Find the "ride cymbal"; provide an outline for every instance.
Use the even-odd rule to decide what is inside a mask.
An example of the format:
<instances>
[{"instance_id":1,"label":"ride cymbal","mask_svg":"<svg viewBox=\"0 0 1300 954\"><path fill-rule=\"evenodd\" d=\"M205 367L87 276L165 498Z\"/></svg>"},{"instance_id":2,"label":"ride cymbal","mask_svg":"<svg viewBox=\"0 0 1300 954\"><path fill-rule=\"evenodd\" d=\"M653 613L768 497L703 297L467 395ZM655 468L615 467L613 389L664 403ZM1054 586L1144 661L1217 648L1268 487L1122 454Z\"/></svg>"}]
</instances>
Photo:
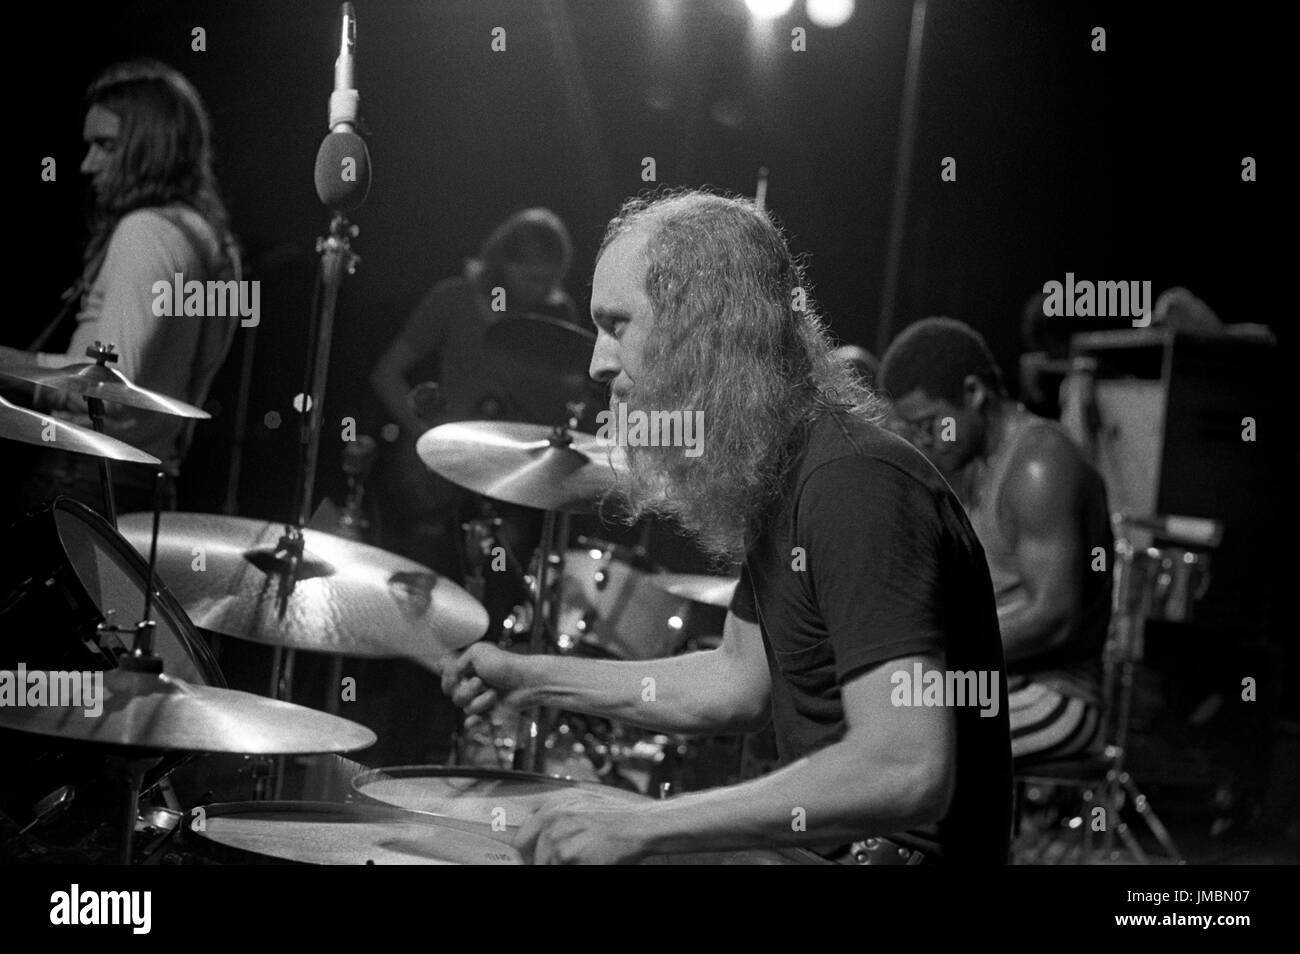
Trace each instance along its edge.
<instances>
[{"instance_id":1,"label":"ride cymbal","mask_svg":"<svg viewBox=\"0 0 1300 954\"><path fill-rule=\"evenodd\" d=\"M275 646L355 656L406 657L436 668L440 656L474 642L486 632L489 621L485 608L457 584L422 565L378 548L311 529L303 530L304 551L292 587L288 587L290 562L279 546L286 528L282 523L201 513L162 513L156 571L197 626L226 635ZM119 532L147 557L151 541L152 513L125 514L119 521ZM288 596L284 614L280 613L281 596Z\"/></svg>"}]
</instances>

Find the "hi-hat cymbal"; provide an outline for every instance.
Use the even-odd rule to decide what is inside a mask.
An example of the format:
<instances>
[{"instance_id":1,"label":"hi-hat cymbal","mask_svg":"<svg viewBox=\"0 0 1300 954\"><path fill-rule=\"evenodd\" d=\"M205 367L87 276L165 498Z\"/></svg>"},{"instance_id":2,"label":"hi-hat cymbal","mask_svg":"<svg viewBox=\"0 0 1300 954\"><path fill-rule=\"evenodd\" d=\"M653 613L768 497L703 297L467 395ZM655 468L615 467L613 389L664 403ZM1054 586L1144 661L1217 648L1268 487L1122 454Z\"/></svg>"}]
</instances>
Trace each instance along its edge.
<instances>
[{"instance_id":1,"label":"hi-hat cymbal","mask_svg":"<svg viewBox=\"0 0 1300 954\"><path fill-rule=\"evenodd\" d=\"M674 574L665 573L648 576L646 581L673 595L689 599L696 602L723 608L729 607L738 582L735 578L708 575Z\"/></svg>"},{"instance_id":2,"label":"hi-hat cymbal","mask_svg":"<svg viewBox=\"0 0 1300 954\"><path fill-rule=\"evenodd\" d=\"M0 705L0 728L78 741L169 751L214 752L266 755L344 752L372 746L378 737L371 730L355 722L295 704L228 689L193 684L165 675L116 669L103 672L102 693L83 690L75 706L67 699L52 699L48 693L40 705ZM0 671L0 683L10 680L19 698L31 699L33 677L45 677L48 685L49 673Z\"/></svg>"},{"instance_id":3,"label":"hi-hat cymbal","mask_svg":"<svg viewBox=\"0 0 1300 954\"><path fill-rule=\"evenodd\" d=\"M0 439L13 440L40 447L96 456L118 461L156 465L161 463L159 459L112 437L15 405L0 396Z\"/></svg>"},{"instance_id":4,"label":"hi-hat cymbal","mask_svg":"<svg viewBox=\"0 0 1300 954\"><path fill-rule=\"evenodd\" d=\"M31 365L14 365L0 366L0 375L87 398L94 398L135 408L190 419L209 419L211 415L200 408L133 384L122 372L97 362L73 364L54 369Z\"/></svg>"},{"instance_id":5,"label":"hi-hat cymbal","mask_svg":"<svg viewBox=\"0 0 1300 954\"><path fill-rule=\"evenodd\" d=\"M489 618L482 605L454 582L415 562L374 547L315 530L303 530L305 549L283 618L279 612L281 587L287 578L287 562L275 552L285 529L281 523L200 513L162 513L159 534L157 572L197 626L227 635L276 646L356 656L407 657L435 668L440 656L474 642L486 632ZM119 531L145 556L149 552L153 515L139 512L119 518Z\"/></svg>"},{"instance_id":6,"label":"hi-hat cymbal","mask_svg":"<svg viewBox=\"0 0 1300 954\"><path fill-rule=\"evenodd\" d=\"M590 435L530 424L487 421L464 421L434 427L417 440L417 452L423 462L436 473L460 486L493 499L537 509L575 513L595 513L602 498L613 488L622 462L622 450L617 445Z\"/></svg>"}]
</instances>

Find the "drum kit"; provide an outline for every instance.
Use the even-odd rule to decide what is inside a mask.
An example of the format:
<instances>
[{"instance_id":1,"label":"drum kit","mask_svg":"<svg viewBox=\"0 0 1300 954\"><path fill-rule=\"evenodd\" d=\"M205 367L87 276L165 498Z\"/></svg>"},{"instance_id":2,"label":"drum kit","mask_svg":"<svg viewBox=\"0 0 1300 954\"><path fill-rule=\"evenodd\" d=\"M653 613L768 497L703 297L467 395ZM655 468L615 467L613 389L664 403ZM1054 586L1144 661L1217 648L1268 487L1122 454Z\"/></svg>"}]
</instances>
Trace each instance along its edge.
<instances>
[{"instance_id":1,"label":"drum kit","mask_svg":"<svg viewBox=\"0 0 1300 954\"><path fill-rule=\"evenodd\" d=\"M489 613L470 591L423 565L353 539L298 525L213 514L161 512L125 514L119 522L112 493L111 462L159 466L159 460L103 433L106 403L203 420L203 410L137 386L111 367L111 347L87 350L93 362L61 368L0 366L0 377L82 396L89 410L90 428L0 400L0 438L91 456L99 461L105 514L60 496L23 515L8 532L0 586L0 691L0 739L9 765L0 786L0 810L16 824L0 830L0 856L26 862L518 864L511 837L527 814L580 793L628 805L682 787L688 743L569 713L537 711L492 720L487 740L461 739L462 765L372 769L337 757L375 744L376 734L357 722L290 702L294 652L411 659L436 671L442 659L486 635ZM563 425L460 421L435 427L418 439L417 453L431 471L485 498L543 511L542 539L528 568L514 561L530 596L507 620L499 639L527 651L644 659L715 646L735 580L660 573L640 552L582 536L568 548L570 516L598 513L614 490L621 462L615 446L574 430L578 414ZM179 766L218 752L283 761L287 755L326 754L344 796L334 801L282 801L280 784L256 789L248 801L181 805L170 779ZM494 329L496 347L525 367L534 341L548 359L530 367L543 396L575 392L590 346L587 336L544 319L516 317ZM268 696L228 689L205 632L276 647ZM28 684L54 685L80 674L82 693L44 693L34 703ZM731 861L787 863L782 853L748 853ZM585 779L550 774L580 763L590 768ZM538 364L567 368L566 374L539 375ZM492 765L506 751L512 768Z\"/></svg>"}]
</instances>

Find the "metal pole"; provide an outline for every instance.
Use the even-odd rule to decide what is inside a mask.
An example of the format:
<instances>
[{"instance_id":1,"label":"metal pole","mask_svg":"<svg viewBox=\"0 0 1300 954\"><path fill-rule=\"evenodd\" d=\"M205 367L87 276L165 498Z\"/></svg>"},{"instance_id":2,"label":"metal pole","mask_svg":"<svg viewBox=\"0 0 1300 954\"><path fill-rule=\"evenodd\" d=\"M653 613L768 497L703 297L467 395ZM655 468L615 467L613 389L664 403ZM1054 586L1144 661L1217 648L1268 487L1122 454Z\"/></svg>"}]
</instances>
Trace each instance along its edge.
<instances>
[{"instance_id":1,"label":"metal pole","mask_svg":"<svg viewBox=\"0 0 1300 954\"><path fill-rule=\"evenodd\" d=\"M896 308L907 210L910 194L910 175L915 145L920 73L927 0L914 0L902 97L899 144L896 157L895 180L881 307L876 346L876 354L883 355L889 345Z\"/></svg>"}]
</instances>

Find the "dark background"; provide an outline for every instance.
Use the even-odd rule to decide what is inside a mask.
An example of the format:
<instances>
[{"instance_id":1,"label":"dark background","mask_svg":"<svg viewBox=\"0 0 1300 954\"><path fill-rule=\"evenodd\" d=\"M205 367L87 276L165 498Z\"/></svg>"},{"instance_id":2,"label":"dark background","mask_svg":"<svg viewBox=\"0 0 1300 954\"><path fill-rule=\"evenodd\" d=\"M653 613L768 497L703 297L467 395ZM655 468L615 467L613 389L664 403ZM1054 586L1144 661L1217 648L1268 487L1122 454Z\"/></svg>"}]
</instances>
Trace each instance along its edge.
<instances>
[{"instance_id":1,"label":"dark background","mask_svg":"<svg viewBox=\"0 0 1300 954\"><path fill-rule=\"evenodd\" d=\"M625 197L643 191L642 158L655 158L659 185L709 186L752 195L759 166L771 169L768 203L807 262L816 299L839 339L878 349L910 7L904 0L861 0L847 25L828 31L806 22L801 1L789 15L756 29L741 0L359 0L358 84L375 177L368 203L356 214L360 267L344 289L335 330L317 492L340 496L340 419L355 416L360 433L377 434L385 419L366 381L371 367L430 285L458 271L494 225L519 207L549 205L569 223L577 254L567 286L585 313L593 257L605 223ZM1015 386L1022 305L1048 279L1150 280L1155 292L1185 284L1228 322L1269 323L1289 356L1292 343L1283 211L1280 183L1288 173L1270 130L1286 121L1276 80L1285 32L1258 7L931 0L922 63L917 129L893 332L929 314L960 317L982 331ZM14 62L7 98L11 173L9 289L0 342L24 348L56 311L60 293L79 273L86 193L79 173L84 88L109 63L139 55L163 59L191 77L213 114L222 189L262 290L239 513L275 519L289 517L296 444L292 400L302 387L317 238L329 223L312 186L338 46L338 4L330 0L146 0L130 3L24 5L6 19ZM199 427L181 484L181 510L217 511L225 493L236 379L250 334L243 329L208 403L216 419ZM1198 670L1178 713L1193 708L1211 669L1240 670L1223 662L1223 643L1179 639L1178 654ZM1287 515L1279 515L1276 552L1260 546L1259 565L1295 567ZM1238 726L1225 733L1225 746L1258 758L1260 728ZM1294 444L1268 448L1294 482ZM37 168L46 155L58 160L57 182L41 182ZM807 26L807 53L790 51L790 28ZM1282 407L1261 409L1276 427L1296 428ZM1242 157L1257 159L1259 182L1241 182ZM491 30L507 29L507 52L491 52ZM957 182L939 180L945 156L957 159ZM1095 26L1107 30L1107 52L1090 50ZM194 27L206 30L206 52L190 49ZM263 418L274 410L286 423L269 429ZM1276 801L1296 797L1293 777ZM376 710L406 711L381 699Z\"/></svg>"},{"instance_id":2,"label":"dark background","mask_svg":"<svg viewBox=\"0 0 1300 954\"><path fill-rule=\"evenodd\" d=\"M344 291L334 344L325 420L354 416L365 433L385 423L366 381L371 365L430 284L459 270L493 225L516 208L547 204L568 221L578 253L568 287L585 311L592 259L604 224L623 198L643 190L641 158L653 155L663 185L708 185L752 195L759 165L772 170L768 201L807 260L815 294L837 337L875 349L881 308L910 3L863 1L845 26L829 31L808 24L801 5L754 36L741 0L360 1L357 75L374 167L374 187L356 220L361 266ZM1193 14L1184 8L931 0L926 33L911 195L893 331L931 313L958 316L982 330L1014 382L1021 306L1031 293L1064 274L1188 286L1228 321L1264 321L1288 335L1272 292L1278 274L1264 258L1273 240L1263 227L1284 173L1266 151L1265 127L1280 118L1270 101L1270 24L1263 17ZM16 105L23 216L11 268L22 307L8 309L0 341L22 347L42 328L78 269L85 195L80 175L82 94L88 81L110 61L147 54L173 64L195 81L214 115L220 178L235 224L263 283L241 511L275 517L289 509L294 441L291 400L301 388L316 238L328 224L311 182L337 51L338 5L330 2L145 2L71 9L59 3L24 7L14 35L32 68ZM223 492L234 384L244 331L212 396L225 412L199 430L183 487L182 507L215 510ZM323 445L320 490L337 491L339 446L329 427ZM58 182L41 182L35 169L45 155L58 160ZM1255 156L1261 182L1241 183L1240 160ZM789 50L794 25L807 26L807 53ZM942 157L957 158L957 182L940 182ZM1090 30L1106 27L1108 52L1092 53ZM489 49L494 26L507 29L507 52ZM191 51L191 29L205 28L207 52ZM275 431L262 423L273 409L287 422Z\"/></svg>"}]
</instances>

